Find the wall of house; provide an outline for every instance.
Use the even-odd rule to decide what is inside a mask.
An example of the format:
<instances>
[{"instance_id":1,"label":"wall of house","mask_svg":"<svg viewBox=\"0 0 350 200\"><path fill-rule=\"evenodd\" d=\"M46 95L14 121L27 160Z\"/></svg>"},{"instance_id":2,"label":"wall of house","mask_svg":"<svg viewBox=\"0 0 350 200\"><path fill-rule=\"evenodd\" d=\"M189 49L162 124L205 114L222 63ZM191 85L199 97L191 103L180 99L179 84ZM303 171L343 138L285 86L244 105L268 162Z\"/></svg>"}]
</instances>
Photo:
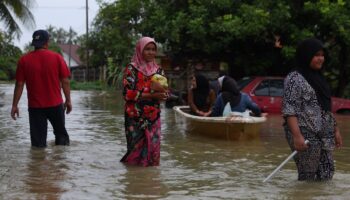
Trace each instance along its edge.
<instances>
[{"instance_id":1,"label":"wall of house","mask_svg":"<svg viewBox=\"0 0 350 200\"><path fill-rule=\"evenodd\" d=\"M101 80L105 80L106 77L104 71L102 67L94 68L89 68L88 73L87 72L86 67L82 66L80 67L78 67L70 68L71 72L71 80L78 81L86 81L87 75L88 77L87 81L94 81Z\"/></svg>"}]
</instances>

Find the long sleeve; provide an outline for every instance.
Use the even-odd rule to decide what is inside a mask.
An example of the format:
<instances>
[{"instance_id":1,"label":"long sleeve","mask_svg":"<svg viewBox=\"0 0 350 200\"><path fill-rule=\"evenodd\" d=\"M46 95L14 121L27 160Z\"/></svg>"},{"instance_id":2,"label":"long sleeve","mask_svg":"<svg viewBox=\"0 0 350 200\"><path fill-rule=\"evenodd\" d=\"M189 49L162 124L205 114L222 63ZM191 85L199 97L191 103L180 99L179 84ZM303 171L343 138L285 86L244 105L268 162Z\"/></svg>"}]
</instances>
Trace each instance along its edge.
<instances>
[{"instance_id":1,"label":"long sleeve","mask_svg":"<svg viewBox=\"0 0 350 200\"><path fill-rule=\"evenodd\" d=\"M245 99L247 108L253 112L255 116L260 116L261 114L261 110L255 102L253 102L253 100L246 94L242 94L242 97L246 98Z\"/></svg>"},{"instance_id":2,"label":"long sleeve","mask_svg":"<svg viewBox=\"0 0 350 200\"><path fill-rule=\"evenodd\" d=\"M125 70L124 72L123 83L123 94L125 101L138 101L141 97L143 90L141 90L137 89L138 77L138 71L130 65L128 65Z\"/></svg>"},{"instance_id":3,"label":"long sleeve","mask_svg":"<svg viewBox=\"0 0 350 200\"><path fill-rule=\"evenodd\" d=\"M283 116L295 116L302 111L300 110L303 101L302 94L303 91L301 83L299 74L297 73L292 73L288 75L284 81L284 89L282 101L282 112Z\"/></svg>"},{"instance_id":4,"label":"long sleeve","mask_svg":"<svg viewBox=\"0 0 350 200\"><path fill-rule=\"evenodd\" d=\"M211 116L214 117L218 116L222 116L222 113L224 108L222 96L220 93L216 99L214 106L212 110Z\"/></svg>"}]
</instances>

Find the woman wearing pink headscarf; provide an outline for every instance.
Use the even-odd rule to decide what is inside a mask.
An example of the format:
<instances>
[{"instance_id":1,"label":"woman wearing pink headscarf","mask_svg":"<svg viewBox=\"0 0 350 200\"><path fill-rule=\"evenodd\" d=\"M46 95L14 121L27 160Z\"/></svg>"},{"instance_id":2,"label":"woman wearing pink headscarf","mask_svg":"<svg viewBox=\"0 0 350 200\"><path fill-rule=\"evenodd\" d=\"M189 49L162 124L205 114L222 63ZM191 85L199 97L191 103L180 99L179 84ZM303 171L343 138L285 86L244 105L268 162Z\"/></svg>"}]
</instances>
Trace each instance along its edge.
<instances>
[{"instance_id":1,"label":"woman wearing pink headscarf","mask_svg":"<svg viewBox=\"0 0 350 200\"><path fill-rule=\"evenodd\" d=\"M160 111L160 101L164 101L168 98L168 94L165 91L159 92L161 86L151 82L151 79L154 74L159 74L163 75L163 70L156 64L155 59L157 51L156 41L149 37L143 37L137 42L135 51L130 64L128 64L124 72L123 83L124 88L123 93L125 101L125 128L127 143L127 152L120 161L132 165L151 166L155 166L159 165L160 157L160 144L161 134Z\"/></svg>"}]
</instances>

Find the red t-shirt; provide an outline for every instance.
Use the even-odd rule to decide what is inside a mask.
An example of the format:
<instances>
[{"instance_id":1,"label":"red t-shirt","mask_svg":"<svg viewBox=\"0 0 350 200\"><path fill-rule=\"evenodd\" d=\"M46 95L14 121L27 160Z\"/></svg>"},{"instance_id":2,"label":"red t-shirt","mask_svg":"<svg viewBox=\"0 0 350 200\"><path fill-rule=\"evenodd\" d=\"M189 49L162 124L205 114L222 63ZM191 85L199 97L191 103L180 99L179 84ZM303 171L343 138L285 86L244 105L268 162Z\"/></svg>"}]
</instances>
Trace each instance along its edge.
<instances>
[{"instance_id":1,"label":"red t-shirt","mask_svg":"<svg viewBox=\"0 0 350 200\"><path fill-rule=\"evenodd\" d=\"M17 64L16 77L17 82L23 82L26 84L28 100L28 106L32 108L44 108L56 106L64 102L63 101L61 93L61 79L66 78L70 76L70 72L64 60L61 55L52 51L45 49L39 49L41 50L36 50L22 56Z\"/></svg>"}]
</instances>

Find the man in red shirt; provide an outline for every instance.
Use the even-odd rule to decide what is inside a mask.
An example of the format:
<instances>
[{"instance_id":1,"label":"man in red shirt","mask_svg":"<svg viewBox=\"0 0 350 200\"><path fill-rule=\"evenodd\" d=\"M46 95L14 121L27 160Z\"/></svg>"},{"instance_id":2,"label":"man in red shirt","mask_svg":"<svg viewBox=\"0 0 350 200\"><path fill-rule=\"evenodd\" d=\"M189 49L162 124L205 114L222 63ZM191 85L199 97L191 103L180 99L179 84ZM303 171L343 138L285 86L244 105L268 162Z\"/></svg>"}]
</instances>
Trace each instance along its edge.
<instances>
[{"instance_id":1,"label":"man in red shirt","mask_svg":"<svg viewBox=\"0 0 350 200\"><path fill-rule=\"evenodd\" d=\"M54 131L56 145L69 145L69 136L65 127L65 109L67 114L71 112L72 108L70 93L70 84L69 80L70 72L64 60L61 55L52 51L48 50L49 35L47 31L43 30L38 30L33 33L32 47L33 45L36 49L24 55L18 61L16 73L16 83L14 91L13 102L11 112L11 116L15 121L19 114L18 102L20 100L25 84L27 89L28 103L29 118L31 142L32 146L37 147L46 147L47 131L47 121L50 121ZM63 99L61 93L61 87L65 96L65 101L63 104Z\"/></svg>"}]
</instances>

